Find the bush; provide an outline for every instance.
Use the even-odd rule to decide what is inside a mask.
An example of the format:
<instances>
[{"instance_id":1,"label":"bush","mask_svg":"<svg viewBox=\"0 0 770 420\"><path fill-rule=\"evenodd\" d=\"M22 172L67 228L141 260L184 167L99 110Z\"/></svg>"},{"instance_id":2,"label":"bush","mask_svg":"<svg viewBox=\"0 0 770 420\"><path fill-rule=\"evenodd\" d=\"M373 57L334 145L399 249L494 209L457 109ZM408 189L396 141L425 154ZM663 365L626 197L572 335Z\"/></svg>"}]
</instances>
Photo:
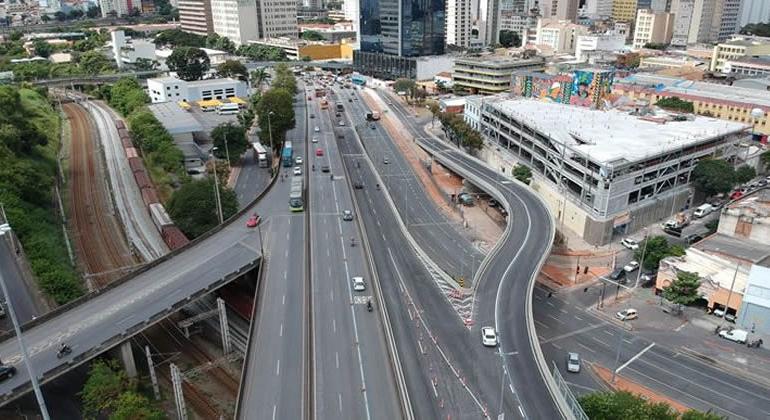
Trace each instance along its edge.
<instances>
[{"instance_id":1,"label":"bush","mask_svg":"<svg viewBox=\"0 0 770 420\"><path fill-rule=\"evenodd\" d=\"M168 213L181 230L189 237L196 238L219 224L216 203L214 178L209 179L192 181L185 184L179 189L174 192L168 204ZM234 191L219 184L220 196L224 220L228 218L237 212L238 206L237 198Z\"/></svg>"},{"instance_id":2,"label":"bush","mask_svg":"<svg viewBox=\"0 0 770 420\"><path fill-rule=\"evenodd\" d=\"M655 104L659 107L666 109L683 112L687 112L691 113L694 112L694 106L692 102L686 101L674 96L675 97L669 97L658 100Z\"/></svg>"}]
</instances>

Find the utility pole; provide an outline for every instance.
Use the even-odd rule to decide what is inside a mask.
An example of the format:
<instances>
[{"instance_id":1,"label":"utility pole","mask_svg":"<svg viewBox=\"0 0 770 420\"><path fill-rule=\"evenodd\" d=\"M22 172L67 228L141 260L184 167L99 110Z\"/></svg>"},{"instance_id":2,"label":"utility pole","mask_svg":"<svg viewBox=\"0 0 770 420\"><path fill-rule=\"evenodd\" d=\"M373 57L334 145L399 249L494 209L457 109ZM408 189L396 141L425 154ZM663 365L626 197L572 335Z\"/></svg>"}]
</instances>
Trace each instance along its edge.
<instances>
[{"instance_id":1,"label":"utility pole","mask_svg":"<svg viewBox=\"0 0 770 420\"><path fill-rule=\"evenodd\" d=\"M648 232L646 226L644 229L645 233L644 238L644 243L642 252L641 256L641 260L639 263L640 265L638 269L637 274L636 282L634 287L638 289L641 273L644 267L644 262L645 256L648 240Z\"/></svg>"},{"instance_id":2,"label":"utility pole","mask_svg":"<svg viewBox=\"0 0 770 420\"><path fill-rule=\"evenodd\" d=\"M216 169L216 158L213 154L214 151L218 150L218 148L213 146L211 155L213 159L214 178L215 184L215 194L217 209L219 220L219 224L223 224L223 216L221 202L219 187L217 170Z\"/></svg>"},{"instance_id":3,"label":"utility pole","mask_svg":"<svg viewBox=\"0 0 770 420\"><path fill-rule=\"evenodd\" d=\"M217 305L219 314L219 318L221 334L224 355L230 354L231 350L231 344L226 311L224 300L220 298L217 298Z\"/></svg>"},{"instance_id":4,"label":"utility pole","mask_svg":"<svg viewBox=\"0 0 770 420\"><path fill-rule=\"evenodd\" d=\"M150 349L148 345L146 345L145 348L146 357L150 373L151 380L153 388L155 399L159 401L161 398L160 392L154 365L151 354Z\"/></svg>"},{"instance_id":5,"label":"utility pole","mask_svg":"<svg viewBox=\"0 0 770 420\"><path fill-rule=\"evenodd\" d=\"M614 368L612 374L611 383L615 384L616 374L618 369L622 346L625 329L625 320L623 320L623 328L620 333L618 343L615 362Z\"/></svg>"},{"instance_id":6,"label":"utility pole","mask_svg":"<svg viewBox=\"0 0 770 420\"><path fill-rule=\"evenodd\" d=\"M177 411L177 418L180 420L187 420L187 415L182 386L182 380L181 374L178 368L175 364L171 363L170 366L172 385L174 392L176 409Z\"/></svg>"},{"instance_id":7,"label":"utility pole","mask_svg":"<svg viewBox=\"0 0 770 420\"><path fill-rule=\"evenodd\" d=\"M739 263L736 263L736 267L732 280L730 288L726 302L725 307L724 315L727 315L727 312L729 308L729 304L732 296L738 272L740 265Z\"/></svg>"}]
</instances>

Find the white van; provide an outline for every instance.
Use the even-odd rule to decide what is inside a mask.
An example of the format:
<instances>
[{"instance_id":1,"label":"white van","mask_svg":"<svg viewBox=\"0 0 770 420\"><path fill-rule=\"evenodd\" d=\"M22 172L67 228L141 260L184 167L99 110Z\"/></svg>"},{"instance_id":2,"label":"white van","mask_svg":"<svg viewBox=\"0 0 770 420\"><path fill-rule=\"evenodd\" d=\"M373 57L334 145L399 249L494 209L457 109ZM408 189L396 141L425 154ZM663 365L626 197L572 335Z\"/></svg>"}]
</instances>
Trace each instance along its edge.
<instances>
[{"instance_id":1,"label":"white van","mask_svg":"<svg viewBox=\"0 0 770 420\"><path fill-rule=\"evenodd\" d=\"M741 344L746 344L748 336L748 332L744 330L736 329L730 330L722 330L719 332L719 336L725 339Z\"/></svg>"},{"instance_id":2,"label":"white van","mask_svg":"<svg viewBox=\"0 0 770 420\"><path fill-rule=\"evenodd\" d=\"M693 216L700 218L704 217L713 211L713 209L712 205L707 203L700 206L693 212Z\"/></svg>"},{"instance_id":3,"label":"white van","mask_svg":"<svg viewBox=\"0 0 770 420\"><path fill-rule=\"evenodd\" d=\"M238 114L240 110L239 105L235 103L227 103L220 105L217 109L217 114L222 115Z\"/></svg>"}]
</instances>

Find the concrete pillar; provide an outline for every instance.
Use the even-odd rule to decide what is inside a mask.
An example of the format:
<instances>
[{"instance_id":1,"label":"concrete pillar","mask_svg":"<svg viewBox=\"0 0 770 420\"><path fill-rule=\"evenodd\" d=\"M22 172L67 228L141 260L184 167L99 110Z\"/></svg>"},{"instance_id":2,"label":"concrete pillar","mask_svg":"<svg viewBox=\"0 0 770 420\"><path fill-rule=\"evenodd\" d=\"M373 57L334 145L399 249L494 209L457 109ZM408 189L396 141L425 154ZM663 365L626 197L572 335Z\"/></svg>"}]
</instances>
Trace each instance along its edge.
<instances>
[{"instance_id":1,"label":"concrete pillar","mask_svg":"<svg viewBox=\"0 0 770 420\"><path fill-rule=\"evenodd\" d=\"M127 341L120 345L120 353L123 364L128 377L131 378L137 377L137 370L135 361L132 350L130 341Z\"/></svg>"}]
</instances>

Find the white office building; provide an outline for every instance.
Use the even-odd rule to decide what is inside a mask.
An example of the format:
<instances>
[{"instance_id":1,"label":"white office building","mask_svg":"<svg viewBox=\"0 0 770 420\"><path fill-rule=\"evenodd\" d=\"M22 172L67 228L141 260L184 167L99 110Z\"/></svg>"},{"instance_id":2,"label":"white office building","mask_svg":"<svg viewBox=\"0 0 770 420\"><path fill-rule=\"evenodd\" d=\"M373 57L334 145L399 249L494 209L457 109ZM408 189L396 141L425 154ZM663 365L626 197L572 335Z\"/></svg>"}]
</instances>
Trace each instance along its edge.
<instances>
[{"instance_id":1,"label":"white office building","mask_svg":"<svg viewBox=\"0 0 770 420\"><path fill-rule=\"evenodd\" d=\"M446 44L466 48L470 46L471 42L471 12L472 0L446 0L446 16L445 20L446 30Z\"/></svg>"},{"instance_id":2,"label":"white office building","mask_svg":"<svg viewBox=\"0 0 770 420\"><path fill-rule=\"evenodd\" d=\"M755 23L763 23L770 22L770 0L743 0L741 6L741 10L738 27L742 27L748 24Z\"/></svg>"},{"instance_id":3,"label":"white office building","mask_svg":"<svg viewBox=\"0 0 770 420\"><path fill-rule=\"evenodd\" d=\"M297 4L296 0L259 0L257 4L258 27L259 31L258 38L278 38L283 37L294 38L298 38L297 9Z\"/></svg>"},{"instance_id":4,"label":"white office building","mask_svg":"<svg viewBox=\"0 0 770 420\"><path fill-rule=\"evenodd\" d=\"M625 36L621 34L610 33L603 34L581 35L577 37L575 52L576 59L581 62L584 62L588 60L588 54L594 52L616 52L625 50Z\"/></svg>"},{"instance_id":5,"label":"white office building","mask_svg":"<svg viewBox=\"0 0 770 420\"><path fill-rule=\"evenodd\" d=\"M169 77L163 78L147 79L147 90L152 102L153 103L172 102L194 102L202 100L210 100L215 99L220 100L233 97L237 97L244 98L248 96L248 88L246 82L229 78L192 81L185 81L180 79Z\"/></svg>"},{"instance_id":6,"label":"white office building","mask_svg":"<svg viewBox=\"0 0 770 420\"><path fill-rule=\"evenodd\" d=\"M578 37L587 34L587 30L585 26L578 25L566 20L539 19L537 26L536 44L550 47L554 53L567 53L571 54L575 53Z\"/></svg>"},{"instance_id":7,"label":"white office building","mask_svg":"<svg viewBox=\"0 0 770 420\"><path fill-rule=\"evenodd\" d=\"M213 29L215 33L221 36L227 37L237 45L245 44L249 40L258 39L257 2L254 0L211 0L211 9Z\"/></svg>"}]
</instances>

